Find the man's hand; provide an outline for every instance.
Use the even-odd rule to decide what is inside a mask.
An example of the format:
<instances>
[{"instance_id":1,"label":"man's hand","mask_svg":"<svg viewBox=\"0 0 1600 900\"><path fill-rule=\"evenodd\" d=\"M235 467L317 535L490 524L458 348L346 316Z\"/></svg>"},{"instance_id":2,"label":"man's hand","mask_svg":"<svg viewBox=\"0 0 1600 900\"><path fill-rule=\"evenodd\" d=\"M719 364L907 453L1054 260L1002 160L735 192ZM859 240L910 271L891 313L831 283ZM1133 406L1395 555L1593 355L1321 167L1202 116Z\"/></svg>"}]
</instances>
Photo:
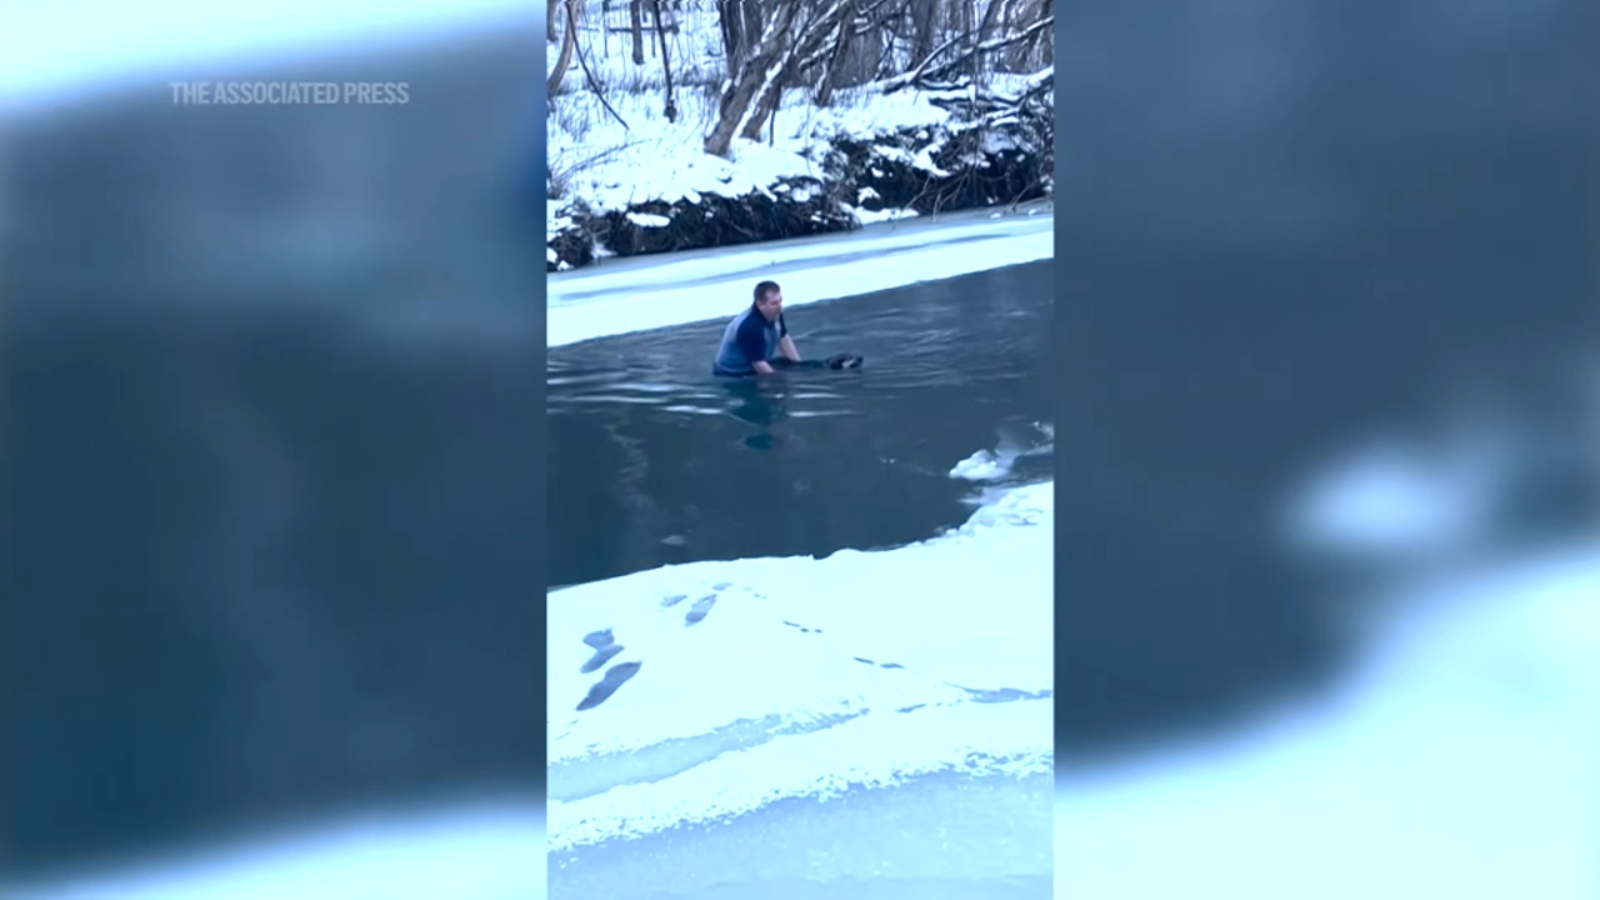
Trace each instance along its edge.
<instances>
[{"instance_id":1,"label":"man's hand","mask_svg":"<svg viewBox=\"0 0 1600 900\"><path fill-rule=\"evenodd\" d=\"M765 361L758 360L752 363L754 369L758 374L765 375L773 374L774 370L772 366Z\"/></svg>"},{"instance_id":2,"label":"man's hand","mask_svg":"<svg viewBox=\"0 0 1600 900\"><path fill-rule=\"evenodd\" d=\"M795 344L791 338L786 333L779 341L779 350L782 356L792 362L799 363L801 359Z\"/></svg>"}]
</instances>

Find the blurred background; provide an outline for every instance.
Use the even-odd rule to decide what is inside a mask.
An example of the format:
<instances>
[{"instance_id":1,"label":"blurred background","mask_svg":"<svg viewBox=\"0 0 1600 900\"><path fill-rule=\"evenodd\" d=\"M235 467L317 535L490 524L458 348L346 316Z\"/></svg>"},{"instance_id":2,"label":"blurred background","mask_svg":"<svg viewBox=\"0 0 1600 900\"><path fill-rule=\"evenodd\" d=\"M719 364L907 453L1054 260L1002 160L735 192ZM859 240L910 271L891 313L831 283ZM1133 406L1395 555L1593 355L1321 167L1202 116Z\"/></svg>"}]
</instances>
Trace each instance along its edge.
<instances>
[{"instance_id":1,"label":"blurred background","mask_svg":"<svg viewBox=\"0 0 1600 900\"><path fill-rule=\"evenodd\" d=\"M23 897L526 897L543 895L543 273L533 175L542 170L542 24L532 9L509 3L227 5L70 3L0 12L4 133L0 209L5 238L3 338L6 577L0 894ZM175 105L171 81L379 82L406 85L403 105Z\"/></svg>"},{"instance_id":2,"label":"blurred background","mask_svg":"<svg viewBox=\"0 0 1600 900\"><path fill-rule=\"evenodd\" d=\"M1596 340L1595 69L1593 8L1569 1L1377 4L1261 1L1178 9L1148 4L1061 7L1058 40L1058 323L1062 374L1058 457L1057 895L1065 897L1600 897L1600 384Z\"/></svg>"}]
</instances>

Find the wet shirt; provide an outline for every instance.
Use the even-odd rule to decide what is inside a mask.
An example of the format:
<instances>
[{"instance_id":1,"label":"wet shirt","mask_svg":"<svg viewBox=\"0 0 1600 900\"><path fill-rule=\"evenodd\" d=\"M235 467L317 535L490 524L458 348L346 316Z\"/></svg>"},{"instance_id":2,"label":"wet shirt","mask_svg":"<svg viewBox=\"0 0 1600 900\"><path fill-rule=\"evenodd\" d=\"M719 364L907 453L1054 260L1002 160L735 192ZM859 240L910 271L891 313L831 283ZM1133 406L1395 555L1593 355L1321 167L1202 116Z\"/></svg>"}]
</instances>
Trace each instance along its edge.
<instances>
[{"instance_id":1,"label":"wet shirt","mask_svg":"<svg viewBox=\"0 0 1600 900\"><path fill-rule=\"evenodd\" d=\"M714 372L724 375L753 375L755 361L772 361L779 356L779 341L788 333L782 314L770 324L752 304L730 322L721 341L714 364Z\"/></svg>"}]
</instances>

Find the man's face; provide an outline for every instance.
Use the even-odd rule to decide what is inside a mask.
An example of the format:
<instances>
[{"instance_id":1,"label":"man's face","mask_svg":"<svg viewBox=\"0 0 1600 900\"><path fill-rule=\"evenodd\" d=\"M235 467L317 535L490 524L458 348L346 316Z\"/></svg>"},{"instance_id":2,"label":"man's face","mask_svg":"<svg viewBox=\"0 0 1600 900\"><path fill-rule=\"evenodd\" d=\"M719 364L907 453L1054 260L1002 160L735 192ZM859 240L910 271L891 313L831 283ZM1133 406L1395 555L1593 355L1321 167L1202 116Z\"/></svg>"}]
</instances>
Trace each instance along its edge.
<instances>
[{"instance_id":1,"label":"man's face","mask_svg":"<svg viewBox=\"0 0 1600 900\"><path fill-rule=\"evenodd\" d=\"M757 303L757 308L768 321L775 321L781 313L783 300L781 292L772 292L763 296Z\"/></svg>"}]
</instances>

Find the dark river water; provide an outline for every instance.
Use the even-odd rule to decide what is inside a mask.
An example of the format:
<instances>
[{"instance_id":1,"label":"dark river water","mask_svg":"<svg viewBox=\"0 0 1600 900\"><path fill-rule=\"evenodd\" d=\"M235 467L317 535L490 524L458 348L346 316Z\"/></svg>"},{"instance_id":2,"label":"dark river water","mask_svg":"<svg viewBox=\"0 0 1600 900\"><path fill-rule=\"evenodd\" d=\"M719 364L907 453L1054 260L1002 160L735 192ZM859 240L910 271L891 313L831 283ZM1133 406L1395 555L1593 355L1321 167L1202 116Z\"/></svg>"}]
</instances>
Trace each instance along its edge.
<instances>
[{"instance_id":1,"label":"dark river water","mask_svg":"<svg viewBox=\"0 0 1600 900\"><path fill-rule=\"evenodd\" d=\"M5 727L0 744L0 876L168 846L388 801L541 786L543 775L542 610L525 598L543 582L543 267L537 213L514 202L537 133L538 35L507 33L474 43L291 67L261 76L302 80L408 80L412 103L403 107L173 107L165 80L136 86L66 115L17 122L8 134L3 211L9 239L4 338L5 579L0 608Z\"/></svg>"},{"instance_id":2,"label":"dark river water","mask_svg":"<svg viewBox=\"0 0 1600 900\"><path fill-rule=\"evenodd\" d=\"M953 465L981 450L1038 448L1018 461L1013 474L1031 481L1050 477L1049 437L1054 402L1050 359L1054 266L1046 261L789 309L785 318L803 355L814 358L849 350L867 358L861 371L793 371L762 379L725 379L710 375L710 361L726 323L714 321L554 348L548 357L550 576L552 587L587 582L668 564L700 560L829 553L843 548L868 549L918 541L966 520L976 485L949 477ZM729 294L730 315L742 308L740 291Z\"/></svg>"},{"instance_id":3,"label":"dark river water","mask_svg":"<svg viewBox=\"0 0 1600 900\"><path fill-rule=\"evenodd\" d=\"M1593 7L1575 3L1410 3L1368 7L1248 0L1184 16L1159 3L1060 7L1058 116L1076 126L1059 141L1056 221L1058 278L1057 763L1098 758L1219 726L1331 683L1349 655L1352 572L1301 565L1282 534L1286 500L1312 472L1380 435L1437 451L1473 415L1492 422L1510 445L1492 526L1464 555L1472 558L1578 527L1596 507L1593 399L1583 399L1582 368L1594 359L1597 312Z\"/></svg>"}]
</instances>

